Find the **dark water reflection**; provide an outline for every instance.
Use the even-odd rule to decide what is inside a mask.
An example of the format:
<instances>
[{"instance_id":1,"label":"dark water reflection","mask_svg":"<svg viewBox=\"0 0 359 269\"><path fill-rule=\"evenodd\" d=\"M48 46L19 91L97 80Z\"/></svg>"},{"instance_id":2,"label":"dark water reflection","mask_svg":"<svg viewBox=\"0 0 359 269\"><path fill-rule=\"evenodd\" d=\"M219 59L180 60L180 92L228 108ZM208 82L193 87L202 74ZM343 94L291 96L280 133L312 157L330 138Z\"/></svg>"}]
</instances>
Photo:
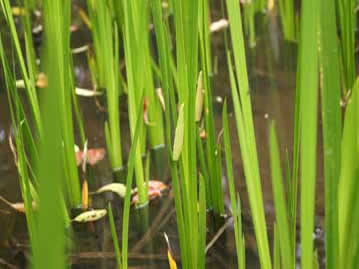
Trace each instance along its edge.
<instances>
[{"instance_id":1,"label":"dark water reflection","mask_svg":"<svg viewBox=\"0 0 359 269\"><path fill-rule=\"evenodd\" d=\"M272 200L268 150L268 126L271 119L276 121L283 155L287 151L291 157L292 146L295 88L296 45L283 42L280 37L277 18L262 16L257 21L257 46L253 49L247 49L248 72L249 72L261 176L270 238L272 234L272 226L274 215ZM169 235L175 255L179 257L178 239L173 200L170 194L153 203L145 210L132 211L129 236L130 268L168 268L167 253L167 246L163 236L164 231ZM72 268L115 268L112 239L107 218L92 224L74 225L74 240L71 260ZM21 201L20 191L16 169L7 139L10 131L10 118L5 91L0 91L0 195L11 201ZM0 256L8 262L16 264L20 250L27 249L26 225L24 216L10 212L8 207L0 202L0 229L9 231L0 238ZM248 268L259 268L256 253L254 234L250 214L234 117L231 112L230 119L230 127L232 139L233 160L237 186L242 197L244 230L246 235ZM89 141L89 147L105 147L104 131L105 112L98 108L94 99L79 98L84 117L85 131ZM230 226L208 252L206 268L236 268L235 247L233 230ZM216 100L227 98L231 105L230 90L222 32L212 35L213 43L213 59L218 62L218 73L213 75L214 95ZM112 203L119 236L122 224L122 202L112 194L94 197L93 205L96 209L106 207L108 202ZM90 75L85 54L74 57L75 73L78 87L91 87ZM91 190L112 181L112 174L108 160L104 160L92 171L94 180L89 182ZM126 100L121 99L121 123L124 155L127 156L130 144ZM81 31L73 41L74 48L89 42L88 31ZM221 118L222 102L215 101L214 108L216 112L215 123L219 131L221 127ZM323 214L322 207L321 167L319 173L319 189L318 194L319 216ZM154 168L155 177L168 182L164 167ZM207 241L213 238L214 234L207 234ZM213 20L220 18L214 14ZM2 81L1 88L5 87Z\"/></svg>"}]
</instances>

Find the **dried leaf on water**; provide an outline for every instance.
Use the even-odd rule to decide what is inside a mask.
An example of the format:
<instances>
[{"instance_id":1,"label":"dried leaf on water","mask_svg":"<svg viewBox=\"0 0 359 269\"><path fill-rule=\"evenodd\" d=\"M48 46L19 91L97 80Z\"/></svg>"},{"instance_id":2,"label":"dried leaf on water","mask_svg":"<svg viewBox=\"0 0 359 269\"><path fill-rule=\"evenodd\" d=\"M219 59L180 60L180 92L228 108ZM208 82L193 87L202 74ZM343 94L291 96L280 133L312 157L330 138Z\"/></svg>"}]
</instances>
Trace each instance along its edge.
<instances>
[{"instance_id":1,"label":"dried leaf on water","mask_svg":"<svg viewBox=\"0 0 359 269\"><path fill-rule=\"evenodd\" d=\"M96 210L92 210L84 212L74 218L72 221L77 222L83 223L87 222L91 222L96 221L102 218L107 214L107 210L105 209L100 209Z\"/></svg>"},{"instance_id":2,"label":"dried leaf on water","mask_svg":"<svg viewBox=\"0 0 359 269\"><path fill-rule=\"evenodd\" d=\"M160 181L154 180L150 180L148 184L148 198L150 201L162 196L162 192L168 188L167 185ZM131 204L135 204L138 203L139 199L139 197L137 193L137 188L135 188L132 193L133 195L131 202Z\"/></svg>"},{"instance_id":3,"label":"dried leaf on water","mask_svg":"<svg viewBox=\"0 0 359 269\"><path fill-rule=\"evenodd\" d=\"M168 258L170 269L177 269L177 267L175 259L173 258L173 254L169 241L168 237L166 233L164 233L164 235L168 248Z\"/></svg>"},{"instance_id":4,"label":"dried leaf on water","mask_svg":"<svg viewBox=\"0 0 359 269\"><path fill-rule=\"evenodd\" d=\"M184 136L184 104L181 104L179 109L179 113L175 133L173 149L173 160L176 161L178 160L182 151Z\"/></svg>"},{"instance_id":5,"label":"dried leaf on water","mask_svg":"<svg viewBox=\"0 0 359 269\"><path fill-rule=\"evenodd\" d=\"M167 189L169 187L161 181L155 180L150 180L148 183L148 188L151 189L156 189L160 191L163 191Z\"/></svg>"},{"instance_id":6,"label":"dried leaf on water","mask_svg":"<svg viewBox=\"0 0 359 269\"><path fill-rule=\"evenodd\" d=\"M82 88L77 88L76 86L75 90L76 94L80 96L86 97L90 97L99 96L103 94L102 92L93 90L86 89Z\"/></svg>"},{"instance_id":7,"label":"dried leaf on water","mask_svg":"<svg viewBox=\"0 0 359 269\"><path fill-rule=\"evenodd\" d=\"M72 54L79 54L85 52L89 50L89 45L88 44L75 48L71 49Z\"/></svg>"},{"instance_id":8,"label":"dried leaf on water","mask_svg":"<svg viewBox=\"0 0 359 269\"><path fill-rule=\"evenodd\" d=\"M95 148L87 150L87 163L91 165L92 166L96 164L100 161L104 159L105 153L105 149L103 148ZM83 161L84 159L84 152L82 151L79 151L75 152L76 156L76 161L78 167Z\"/></svg>"},{"instance_id":9,"label":"dried leaf on water","mask_svg":"<svg viewBox=\"0 0 359 269\"><path fill-rule=\"evenodd\" d=\"M111 183L106 185L101 187L101 188L96 191L96 193L101 193L111 191L109 192L113 192L117 194L122 198L124 198L126 193L126 186L124 184L118 183Z\"/></svg>"},{"instance_id":10,"label":"dried leaf on water","mask_svg":"<svg viewBox=\"0 0 359 269\"><path fill-rule=\"evenodd\" d=\"M10 207L16 211L22 213L26 213L25 207L24 203L20 202L16 203L12 203L5 199L4 197L0 196L0 200L2 201ZM37 207L36 203L33 201L32 203L33 209L36 209Z\"/></svg>"}]
</instances>

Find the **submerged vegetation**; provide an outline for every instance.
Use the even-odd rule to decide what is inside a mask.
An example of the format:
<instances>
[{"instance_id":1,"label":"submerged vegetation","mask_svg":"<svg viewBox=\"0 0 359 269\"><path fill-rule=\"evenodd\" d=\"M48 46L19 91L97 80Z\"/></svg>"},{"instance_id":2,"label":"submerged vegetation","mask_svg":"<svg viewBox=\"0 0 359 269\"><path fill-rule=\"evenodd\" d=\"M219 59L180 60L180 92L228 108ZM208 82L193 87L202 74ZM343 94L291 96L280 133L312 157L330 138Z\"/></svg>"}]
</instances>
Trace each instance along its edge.
<instances>
[{"instance_id":1,"label":"submerged vegetation","mask_svg":"<svg viewBox=\"0 0 359 269\"><path fill-rule=\"evenodd\" d=\"M161 196L167 185L150 179L152 166L149 152L165 150L165 157L160 169L169 168L170 197L173 195L180 254L174 253L172 247L175 243L166 235L170 268L200 269L206 267L206 254L210 245L208 235L212 223L217 228L224 223L233 223L237 268L246 268L246 231L242 220L243 200L248 199L260 268L296 268L298 262L302 268L359 268L359 201L357 197L359 160L359 81L356 77L355 58L356 0L278 0L224 0L216 7L223 18L217 22L210 20L215 4L207 0L96 1L92 0L83 1L87 9L78 8L81 19L91 33L93 43L85 48L92 81L92 90L79 90L76 86L71 39L73 28L71 12L74 2L61 0L19 1L19 6L10 6L10 0L1 0L1 12L4 20L0 38L0 58L9 106L13 131L9 138L18 172L31 249L30 263L33 268L65 268L73 246L71 239L75 222L95 222L107 214L117 265L120 269L128 269L130 215L138 215L144 228L148 222L149 200ZM297 49L296 92L291 147L283 145L274 118L267 123L268 152L275 220L271 224L266 216L266 208L262 185L265 180L261 171L252 104L253 100L247 60L255 48L259 14L269 24L278 18L283 38ZM88 149L88 139L78 95L85 94L96 99L96 105L107 112L102 128L113 175L109 184L95 191L94 164L104 158L104 149ZM230 93L223 103L221 123L216 122L213 93L217 59L212 55L213 31L218 31L224 44ZM314 242L317 184L321 166L324 171L325 202L324 211L325 254L319 252L319 247ZM101 208L91 209L91 199L105 192L112 192L124 201L114 200ZM33 40L33 16L36 12L44 30L40 50ZM244 180L233 165L233 146L239 144ZM120 120L120 106L124 102L129 121ZM126 148L123 135L128 123L130 146ZM239 180L246 183L246 195L239 191ZM233 128L229 127L233 113ZM116 219L120 210L121 220Z\"/></svg>"}]
</instances>

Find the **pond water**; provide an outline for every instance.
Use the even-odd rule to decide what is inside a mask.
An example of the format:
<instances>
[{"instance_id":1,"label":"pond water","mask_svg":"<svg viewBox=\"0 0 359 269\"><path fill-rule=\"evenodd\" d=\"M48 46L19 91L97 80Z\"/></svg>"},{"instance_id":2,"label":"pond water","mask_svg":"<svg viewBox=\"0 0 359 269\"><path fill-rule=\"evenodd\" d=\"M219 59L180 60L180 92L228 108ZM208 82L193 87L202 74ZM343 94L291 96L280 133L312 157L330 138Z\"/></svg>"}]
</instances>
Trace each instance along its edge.
<instances>
[{"instance_id":1,"label":"pond water","mask_svg":"<svg viewBox=\"0 0 359 269\"><path fill-rule=\"evenodd\" d=\"M274 218L268 150L268 127L271 119L276 120L283 157L286 151L291 157L293 129L295 89L296 45L282 40L279 27L279 18L259 15L257 19L257 42L254 48L247 47L247 57L261 175L269 233L272 238L272 225ZM131 209L129 244L129 268L168 268L167 247L163 234L168 235L176 257L179 257L178 237L172 193L169 191L166 195L150 204L147 208L139 210ZM232 136L233 165L237 187L240 191L243 209L243 227L246 239L247 255L247 268L259 268L254 235L241 160L236 128L232 113L230 91L224 45L222 33L216 33L212 35L213 49L213 61L217 63L217 72L213 74L215 122L218 132L221 127L221 113L223 101L226 97L229 101L230 121L230 129ZM94 223L74 225L72 249L69 261L73 268L116 268L110 229L107 218ZM29 252L28 238L26 232L26 221L24 215L12 212L5 204L0 203L0 228L2 232L0 238L0 268L3 263L6 268L25 268ZM22 201L17 172L7 138L11 131L10 118L6 94L2 88L0 92L0 195L12 202ZM80 106L84 116L84 124L90 147L106 147L104 137L104 121L107 115L96 103L94 99L79 97ZM224 232L207 252L206 268L236 268L235 245L232 226L228 225ZM112 181L113 176L109 162L106 158L91 170L92 177L89 188L93 190ZM93 197L93 208L104 208L110 201L114 209L115 221L120 235L122 220L122 201L112 194ZM74 56L76 86L87 88L91 87L90 76L85 53ZM152 151L153 165L152 172L154 178L170 183L167 168L163 166L164 150ZM122 138L125 142L123 152L126 157L129 149L129 133L126 100L121 98L121 110ZM318 193L317 197L318 211L318 226L322 225L323 205L322 167L318 164ZM208 224L207 242L209 242L228 220L224 219L215 221L209 216ZM90 40L89 32L84 28L73 34L72 48L87 44ZM215 11L212 20L220 19ZM0 87L4 88L4 82L0 79ZM161 164L156 168L155 163Z\"/></svg>"}]
</instances>

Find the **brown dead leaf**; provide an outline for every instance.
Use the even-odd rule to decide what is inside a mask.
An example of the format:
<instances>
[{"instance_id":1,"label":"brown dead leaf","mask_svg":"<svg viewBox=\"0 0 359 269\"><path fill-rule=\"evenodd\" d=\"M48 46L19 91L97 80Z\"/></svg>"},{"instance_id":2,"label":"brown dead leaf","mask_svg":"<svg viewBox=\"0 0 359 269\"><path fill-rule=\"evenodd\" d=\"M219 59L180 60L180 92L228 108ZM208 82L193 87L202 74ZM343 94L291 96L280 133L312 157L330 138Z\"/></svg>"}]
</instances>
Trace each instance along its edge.
<instances>
[{"instance_id":1,"label":"brown dead leaf","mask_svg":"<svg viewBox=\"0 0 359 269\"><path fill-rule=\"evenodd\" d=\"M87 152L87 163L93 166L99 162L100 161L104 159L105 153L105 149L103 148L94 148L92 149L88 149ZM83 161L84 155L83 151L79 151L75 153L77 166L79 166Z\"/></svg>"},{"instance_id":2,"label":"brown dead leaf","mask_svg":"<svg viewBox=\"0 0 359 269\"><path fill-rule=\"evenodd\" d=\"M154 180L150 180L148 184L148 198L150 201L162 196L162 192L168 188L168 186L162 182L160 181ZM137 192L137 188L135 188L132 193L131 205L132 204L137 204L139 200L139 197Z\"/></svg>"},{"instance_id":3,"label":"brown dead leaf","mask_svg":"<svg viewBox=\"0 0 359 269\"><path fill-rule=\"evenodd\" d=\"M144 123L149 126L153 126L154 124L149 121L148 113L148 109L150 104L150 102L148 98L145 98L144 101L144 105L143 103L144 107L143 114Z\"/></svg>"}]
</instances>

